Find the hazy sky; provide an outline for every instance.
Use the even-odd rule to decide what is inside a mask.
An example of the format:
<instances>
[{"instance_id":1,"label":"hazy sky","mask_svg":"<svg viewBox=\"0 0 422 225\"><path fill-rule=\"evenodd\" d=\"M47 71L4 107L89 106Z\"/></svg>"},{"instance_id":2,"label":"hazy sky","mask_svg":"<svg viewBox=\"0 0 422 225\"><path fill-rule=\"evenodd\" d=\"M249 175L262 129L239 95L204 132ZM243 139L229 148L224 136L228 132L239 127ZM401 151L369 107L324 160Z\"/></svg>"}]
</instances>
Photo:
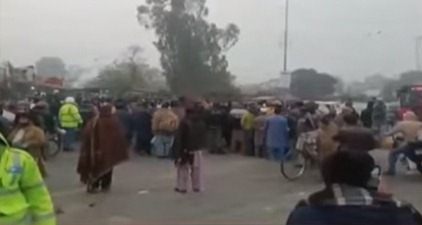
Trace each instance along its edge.
<instances>
[{"instance_id":1,"label":"hazy sky","mask_svg":"<svg viewBox=\"0 0 422 225\"><path fill-rule=\"evenodd\" d=\"M361 79L365 76L380 73L392 76L402 71L415 68L415 37L422 34L422 0L290 0L290 16L289 68L310 67L339 76L347 80ZM41 56L58 56L64 59L67 64L98 65L107 63L121 56L127 46L135 44L142 46L145 50L144 55L150 64L159 66L157 52L151 43L154 38L153 34L139 26L136 19L136 6L142 4L144 0L0 0L0 46L1 60L10 60L17 65L33 64ZM211 11L210 19L223 26L230 22L236 23L241 29L240 41L229 53L230 70L238 76L238 83L250 83L276 77L282 67L282 53L284 10L284 0L207 0Z\"/></svg>"}]
</instances>

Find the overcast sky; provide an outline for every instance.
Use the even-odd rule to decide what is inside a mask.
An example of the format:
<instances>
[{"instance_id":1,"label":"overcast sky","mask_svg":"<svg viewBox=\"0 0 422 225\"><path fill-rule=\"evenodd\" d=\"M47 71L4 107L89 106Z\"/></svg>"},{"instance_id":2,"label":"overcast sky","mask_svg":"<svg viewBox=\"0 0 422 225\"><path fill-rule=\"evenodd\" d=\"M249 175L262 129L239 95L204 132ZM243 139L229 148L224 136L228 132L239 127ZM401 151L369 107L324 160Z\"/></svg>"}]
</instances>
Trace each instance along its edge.
<instances>
[{"instance_id":1,"label":"overcast sky","mask_svg":"<svg viewBox=\"0 0 422 225\"><path fill-rule=\"evenodd\" d=\"M360 79L368 75L380 73L392 76L406 70L415 69L415 37L422 34L422 0L290 0L290 12L289 71L301 67L313 67L320 71L331 73L347 80ZM0 40L1 60L10 60L17 65L33 64L41 56L59 56L68 64L80 64L88 66L105 64L121 56L127 46L135 44L142 46L145 50L144 55L150 64L159 66L157 52L151 43L154 38L153 34L139 26L136 19L136 6L142 4L144 0L0 0ZM230 70L238 77L238 83L250 83L276 77L282 68L282 53L284 10L284 0L207 0L211 12L210 19L222 26L235 22L241 29L240 41L229 53Z\"/></svg>"}]
</instances>

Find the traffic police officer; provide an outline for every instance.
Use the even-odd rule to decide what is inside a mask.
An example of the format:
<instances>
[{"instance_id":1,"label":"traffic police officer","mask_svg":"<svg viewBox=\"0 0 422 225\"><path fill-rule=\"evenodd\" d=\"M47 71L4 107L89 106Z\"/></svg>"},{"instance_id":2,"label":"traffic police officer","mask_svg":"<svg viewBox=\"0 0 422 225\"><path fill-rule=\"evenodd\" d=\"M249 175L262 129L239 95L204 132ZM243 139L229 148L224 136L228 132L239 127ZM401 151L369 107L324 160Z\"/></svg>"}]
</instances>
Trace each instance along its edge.
<instances>
[{"instance_id":1,"label":"traffic police officer","mask_svg":"<svg viewBox=\"0 0 422 225\"><path fill-rule=\"evenodd\" d=\"M10 147L4 136L0 133L0 225L56 225L56 221L53 204L48 190L45 185L35 160L27 152Z\"/></svg>"}]
</instances>

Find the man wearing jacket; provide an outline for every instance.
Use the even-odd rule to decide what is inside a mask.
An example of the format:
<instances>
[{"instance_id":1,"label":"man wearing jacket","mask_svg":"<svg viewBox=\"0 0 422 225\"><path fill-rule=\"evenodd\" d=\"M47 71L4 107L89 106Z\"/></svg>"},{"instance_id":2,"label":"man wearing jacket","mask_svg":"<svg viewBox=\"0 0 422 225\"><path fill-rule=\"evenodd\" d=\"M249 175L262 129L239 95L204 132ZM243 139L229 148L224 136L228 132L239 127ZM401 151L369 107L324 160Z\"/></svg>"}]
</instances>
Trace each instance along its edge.
<instances>
[{"instance_id":1,"label":"man wearing jacket","mask_svg":"<svg viewBox=\"0 0 422 225\"><path fill-rule=\"evenodd\" d=\"M21 225L25 224L32 225L55 225L56 221L53 204L49 193L45 185L37 165L33 158L27 153L17 149L11 148L2 134L0 134L0 225L12 225L10 224Z\"/></svg>"},{"instance_id":2,"label":"man wearing jacket","mask_svg":"<svg viewBox=\"0 0 422 225\"><path fill-rule=\"evenodd\" d=\"M59 119L61 127L61 128L65 130L66 132L63 139L63 150L66 151L72 151L74 146L73 146L76 141L76 137L78 128L82 125L83 121L76 103L75 99L72 97L66 97L65 102L61 107L59 111Z\"/></svg>"}]
</instances>

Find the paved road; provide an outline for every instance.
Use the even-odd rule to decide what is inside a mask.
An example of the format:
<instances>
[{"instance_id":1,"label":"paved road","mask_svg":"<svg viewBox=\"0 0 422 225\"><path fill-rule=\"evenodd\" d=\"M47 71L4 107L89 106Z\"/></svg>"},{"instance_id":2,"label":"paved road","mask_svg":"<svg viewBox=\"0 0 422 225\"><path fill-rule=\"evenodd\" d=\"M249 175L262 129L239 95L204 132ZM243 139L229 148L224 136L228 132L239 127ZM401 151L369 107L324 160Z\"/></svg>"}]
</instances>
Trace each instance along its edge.
<instances>
[{"instance_id":1,"label":"paved road","mask_svg":"<svg viewBox=\"0 0 422 225\"><path fill-rule=\"evenodd\" d=\"M234 155L219 156L209 155L205 156L205 175L206 189L204 193L190 193L183 195L173 192L175 177L175 170L171 161L134 156L132 160L116 167L112 192L105 194L89 195L84 192L84 188L78 181L75 170L77 155L73 153L65 153L48 163L50 175L47 181L52 192L56 204L65 212L59 216L59 222L64 225L145 224L165 225L178 224L206 225L227 224L283 224L289 212L299 200L322 186L316 172L309 174L299 181L289 182L283 179L279 172L279 165L265 160ZM422 186L422 177L415 174L393 178L388 178L389 187L399 198L410 201L418 208L422 210L422 196L419 191ZM378 161L384 162L387 154L381 151L374 153Z\"/></svg>"}]
</instances>

